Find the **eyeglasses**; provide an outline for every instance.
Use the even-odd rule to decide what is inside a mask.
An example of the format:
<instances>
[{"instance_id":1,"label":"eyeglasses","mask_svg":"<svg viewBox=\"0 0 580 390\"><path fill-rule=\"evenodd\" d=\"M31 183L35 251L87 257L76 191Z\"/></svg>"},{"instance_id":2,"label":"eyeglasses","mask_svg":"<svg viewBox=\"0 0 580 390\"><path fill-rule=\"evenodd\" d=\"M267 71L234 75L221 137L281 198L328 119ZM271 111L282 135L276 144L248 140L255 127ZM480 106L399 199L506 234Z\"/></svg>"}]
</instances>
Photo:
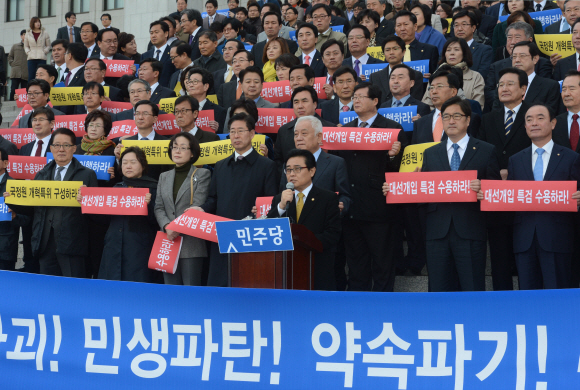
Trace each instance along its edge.
<instances>
[{"instance_id":1,"label":"eyeglasses","mask_svg":"<svg viewBox=\"0 0 580 390\"><path fill-rule=\"evenodd\" d=\"M170 56L170 60L173 61L179 56Z\"/></svg>"},{"instance_id":2,"label":"eyeglasses","mask_svg":"<svg viewBox=\"0 0 580 390\"><path fill-rule=\"evenodd\" d=\"M43 121L50 121L46 118L35 118L31 120L31 123L39 123Z\"/></svg>"},{"instance_id":3,"label":"eyeglasses","mask_svg":"<svg viewBox=\"0 0 580 390\"><path fill-rule=\"evenodd\" d=\"M370 98L367 96L353 96L352 99L352 101L360 101L366 98Z\"/></svg>"},{"instance_id":4,"label":"eyeglasses","mask_svg":"<svg viewBox=\"0 0 580 390\"><path fill-rule=\"evenodd\" d=\"M67 150L76 145L66 144L53 144L52 143L51 148L58 150L62 149Z\"/></svg>"},{"instance_id":5,"label":"eyeglasses","mask_svg":"<svg viewBox=\"0 0 580 390\"><path fill-rule=\"evenodd\" d=\"M98 129L102 129L105 127L101 124L93 123L91 123L86 127L90 129L95 129L100 130Z\"/></svg>"},{"instance_id":6,"label":"eyeglasses","mask_svg":"<svg viewBox=\"0 0 580 390\"><path fill-rule=\"evenodd\" d=\"M94 32L91 30L81 30L81 34L89 34Z\"/></svg>"},{"instance_id":7,"label":"eyeglasses","mask_svg":"<svg viewBox=\"0 0 580 390\"><path fill-rule=\"evenodd\" d=\"M150 89L141 89L137 90L133 90L129 91L130 96L131 95L135 95L150 91Z\"/></svg>"},{"instance_id":8,"label":"eyeglasses","mask_svg":"<svg viewBox=\"0 0 580 390\"><path fill-rule=\"evenodd\" d=\"M431 86L427 89L430 91L439 90L443 90L441 89L451 87L448 85L444 85L440 84L435 86Z\"/></svg>"},{"instance_id":9,"label":"eyeglasses","mask_svg":"<svg viewBox=\"0 0 580 390\"><path fill-rule=\"evenodd\" d=\"M321 20L329 16L327 15L314 15L313 14L312 19L317 20Z\"/></svg>"},{"instance_id":10,"label":"eyeglasses","mask_svg":"<svg viewBox=\"0 0 580 390\"><path fill-rule=\"evenodd\" d=\"M442 120L444 121L448 121L452 118L455 120L459 120L463 117L465 117L468 115L464 115L457 113L452 115L448 114L443 114L442 116Z\"/></svg>"},{"instance_id":11,"label":"eyeglasses","mask_svg":"<svg viewBox=\"0 0 580 390\"><path fill-rule=\"evenodd\" d=\"M188 147L183 147L172 145L171 144L171 149L175 151L184 152L188 150L190 150L190 148Z\"/></svg>"},{"instance_id":12,"label":"eyeglasses","mask_svg":"<svg viewBox=\"0 0 580 390\"><path fill-rule=\"evenodd\" d=\"M44 92L31 92L27 93L27 96L30 97L34 97L39 96L44 94Z\"/></svg>"},{"instance_id":13,"label":"eyeglasses","mask_svg":"<svg viewBox=\"0 0 580 390\"><path fill-rule=\"evenodd\" d=\"M234 130L229 132L230 136L235 136L240 135L245 132L248 131L248 132L251 130Z\"/></svg>"},{"instance_id":14,"label":"eyeglasses","mask_svg":"<svg viewBox=\"0 0 580 390\"><path fill-rule=\"evenodd\" d=\"M203 80L200 80L194 79L192 80L188 80L188 84L195 85L202 84Z\"/></svg>"},{"instance_id":15,"label":"eyeglasses","mask_svg":"<svg viewBox=\"0 0 580 390\"><path fill-rule=\"evenodd\" d=\"M498 83L498 88L501 88L507 86L512 87L516 85L517 84L513 81L510 81L506 83L502 82Z\"/></svg>"},{"instance_id":16,"label":"eyeglasses","mask_svg":"<svg viewBox=\"0 0 580 390\"><path fill-rule=\"evenodd\" d=\"M350 36L348 37L348 41L359 40L365 39L365 36L361 35L358 35L354 36Z\"/></svg>"},{"instance_id":17,"label":"eyeglasses","mask_svg":"<svg viewBox=\"0 0 580 390\"><path fill-rule=\"evenodd\" d=\"M179 110L175 110L174 112L174 115L178 116L179 115L184 115L188 113L186 112L193 112L193 110L191 109L183 109Z\"/></svg>"},{"instance_id":18,"label":"eyeglasses","mask_svg":"<svg viewBox=\"0 0 580 390\"><path fill-rule=\"evenodd\" d=\"M532 55L528 54L522 53L520 54L513 54L509 57L512 59L519 59L517 58L523 59Z\"/></svg>"},{"instance_id":19,"label":"eyeglasses","mask_svg":"<svg viewBox=\"0 0 580 390\"><path fill-rule=\"evenodd\" d=\"M101 41L104 43L108 45L115 44L115 46L118 42L118 40L114 39L116 40L111 40Z\"/></svg>"},{"instance_id":20,"label":"eyeglasses","mask_svg":"<svg viewBox=\"0 0 580 390\"><path fill-rule=\"evenodd\" d=\"M228 33L232 32L234 30L231 28L226 28L228 29L223 29L223 33L227 34Z\"/></svg>"},{"instance_id":21,"label":"eyeglasses","mask_svg":"<svg viewBox=\"0 0 580 390\"><path fill-rule=\"evenodd\" d=\"M136 117L140 116L144 117L153 116L153 114L146 112L135 112L134 116Z\"/></svg>"},{"instance_id":22,"label":"eyeglasses","mask_svg":"<svg viewBox=\"0 0 580 390\"><path fill-rule=\"evenodd\" d=\"M250 62L246 59L240 58L240 59L232 61L232 65L235 65L239 63L241 64L243 62Z\"/></svg>"},{"instance_id":23,"label":"eyeglasses","mask_svg":"<svg viewBox=\"0 0 580 390\"><path fill-rule=\"evenodd\" d=\"M308 169L307 167L303 167L297 166L299 167L289 168L284 168L284 172L286 175L294 173L298 174L300 173L302 169Z\"/></svg>"}]
</instances>

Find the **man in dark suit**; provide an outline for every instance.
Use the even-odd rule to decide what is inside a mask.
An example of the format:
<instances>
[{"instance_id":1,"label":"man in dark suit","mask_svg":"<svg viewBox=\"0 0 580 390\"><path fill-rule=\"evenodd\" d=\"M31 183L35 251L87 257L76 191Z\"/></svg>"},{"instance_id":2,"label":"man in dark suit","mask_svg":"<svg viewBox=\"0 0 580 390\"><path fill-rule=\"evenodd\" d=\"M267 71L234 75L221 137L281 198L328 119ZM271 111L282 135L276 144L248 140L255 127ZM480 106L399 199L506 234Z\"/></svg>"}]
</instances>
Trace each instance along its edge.
<instances>
[{"instance_id":1,"label":"man in dark suit","mask_svg":"<svg viewBox=\"0 0 580 390\"><path fill-rule=\"evenodd\" d=\"M236 78L232 78L230 82L225 83L220 86L217 92L218 103L222 108L229 107L243 94L239 80L239 73L243 70L250 66L254 66L254 57L252 53L245 50L239 50L234 55L232 61L233 71Z\"/></svg>"},{"instance_id":2,"label":"man in dark suit","mask_svg":"<svg viewBox=\"0 0 580 390\"><path fill-rule=\"evenodd\" d=\"M569 2L564 2L562 11L563 15L562 19L546 27L544 32L547 34L569 34L570 32L571 26L573 26L580 15L580 5L572 1L571 4L566 4Z\"/></svg>"},{"instance_id":3,"label":"man in dark suit","mask_svg":"<svg viewBox=\"0 0 580 390\"><path fill-rule=\"evenodd\" d=\"M415 71L406 65L400 64L392 68L392 71L390 77L390 89L393 96L380 106L380 108L385 108L409 106L417 106L417 113L419 118L427 115L430 113L430 109L428 105L411 96L411 89L414 84L414 80L410 77L414 77Z\"/></svg>"},{"instance_id":4,"label":"man in dark suit","mask_svg":"<svg viewBox=\"0 0 580 390\"><path fill-rule=\"evenodd\" d=\"M160 100L165 98L176 97L176 95L174 91L161 85L159 82L159 76L162 72L162 66L161 62L153 58L149 58L141 61L139 69L139 78L146 81L150 85L151 91L151 97L149 100L154 103L158 104Z\"/></svg>"},{"instance_id":5,"label":"man in dark suit","mask_svg":"<svg viewBox=\"0 0 580 390\"><path fill-rule=\"evenodd\" d=\"M534 2L533 6L534 12L539 12L559 8L557 4L554 2L545 1L541 0L534 0Z\"/></svg>"},{"instance_id":6,"label":"man in dark suit","mask_svg":"<svg viewBox=\"0 0 580 390\"><path fill-rule=\"evenodd\" d=\"M107 67L103 60L95 58L89 58L85 64L84 71L84 78L86 83L93 82L109 88L109 92L108 96L111 101L115 101L120 102L124 101L120 93L121 93L120 89L107 84L104 82Z\"/></svg>"},{"instance_id":7,"label":"man in dark suit","mask_svg":"<svg viewBox=\"0 0 580 390\"><path fill-rule=\"evenodd\" d=\"M199 49L198 40L201 32L205 31L207 30L202 27L203 21L201 14L198 10L191 9L187 9L182 12L181 18L181 24L183 32L188 34L189 36L188 42L192 48L191 59L194 61L202 56Z\"/></svg>"},{"instance_id":8,"label":"man in dark suit","mask_svg":"<svg viewBox=\"0 0 580 390\"><path fill-rule=\"evenodd\" d=\"M309 66L305 64L300 64L292 67L289 72L289 77L290 87L292 91L299 87L311 86L313 88L315 80L315 75L313 69ZM293 108L293 103L292 99L288 101L280 103L280 108ZM323 100L318 103L322 104Z\"/></svg>"},{"instance_id":9,"label":"man in dark suit","mask_svg":"<svg viewBox=\"0 0 580 390\"><path fill-rule=\"evenodd\" d=\"M469 45L472 55L473 65L469 68L480 73L484 79L486 78L493 59L493 54L491 46L479 43L474 40L474 36L477 26L477 21L474 13L463 10L456 13L453 17L454 34L458 38L464 39L467 43L471 42Z\"/></svg>"},{"instance_id":10,"label":"man in dark suit","mask_svg":"<svg viewBox=\"0 0 580 390\"><path fill-rule=\"evenodd\" d=\"M218 4L217 0L207 0L205 4L205 8L208 16L203 19L203 26L205 29L209 29L212 23L217 22L223 23L227 19L227 15L217 14Z\"/></svg>"},{"instance_id":11,"label":"man in dark suit","mask_svg":"<svg viewBox=\"0 0 580 390\"><path fill-rule=\"evenodd\" d=\"M67 69L67 72L64 78L65 87L75 87L84 86L86 83L84 75L84 67L88 51L84 44L80 43L70 43L68 46L65 56L65 61ZM75 106L59 106L61 111L68 115L73 114Z\"/></svg>"},{"instance_id":12,"label":"man in dark suit","mask_svg":"<svg viewBox=\"0 0 580 390\"><path fill-rule=\"evenodd\" d=\"M114 31L117 35L117 36L120 34L120 30L116 28L111 26L112 18L110 14L106 13L103 13L100 19L104 30L105 29L106 29Z\"/></svg>"},{"instance_id":13,"label":"man in dark suit","mask_svg":"<svg viewBox=\"0 0 580 390\"><path fill-rule=\"evenodd\" d=\"M340 113L351 111L353 105L352 98L358 77L353 69L348 67L340 67L334 73L333 77L334 81L333 85L333 89L335 93L334 98L327 100L320 104L322 119L331 123L335 126L340 123Z\"/></svg>"},{"instance_id":14,"label":"man in dark suit","mask_svg":"<svg viewBox=\"0 0 580 390\"><path fill-rule=\"evenodd\" d=\"M237 80L237 76L235 76L232 63L234 54L240 50L245 50L244 44L236 39L232 39L227 41L224 45L223 53L222 55L223 59L226 63L227 68L216 70L213 74L214 83L213 88L214 93L218 92L221 85L225 83L229 82L233 80Z\"/></svg>"},{"instance_id":15,"label":"man in dark suit","mask_svg":"<svg viewBox=\"0 0 580 390\"><path fill-rule=\"evenodd\" d=\"M370 82L380 88L381 92L381 104L393 97L390 88L390 73L395 65L402 64L406 51L405 43L399 36L391 35L384 40L382 48L385 56L385 60L389 65L383 69L370 75ZM414 71L414 84L411 90L412 97L418 100L422 99L424 94L423 87L423 75L419 71Z\"/></svg>"},{"instance_id":16,"label":"man in dark suit","mask_svg":"<svg viewBox=\"0 0 580 390\"><path fill-rule=\"evenodd\" d=\"M169 88L171 76L176 70L171 59L170 52L171 47L167 42L169 35L169 27L166 22L160 21L155 21L150 24L150 37L153 47L141 55L141 61L151 58L155 59L162 64L162 69L159 75L159 84L164 87Z\"/></svg>"},{"instance_id":17,"label":"man in dark suit","mask_svg":"<svg viewBox=\"0 0 580 390\"><path fill-rule=\"evenodd\" d=\"M501 105L499 110L494 110L484 115L477 138L495 146L495 152L498 158L501 177L506 181L508 174L508 162L510 157L529 146L531 142L525 131L525 116L529 106L523 99L527 86L528 78L524 71L514 68L502 69L498 89L498 93ZM512 272L515 265L515 257L513 253L513 213L503 212L487 214L487 220L492 276L494 290L513 290Z\"/></svg>"},{"instance_id":18,"label":"man in dark suit","mask_svg":"<svg viewBox=\"0 0 580 390\"><path fill-rule=\"evenodd\" d=\"M103 86L95 82L91 82L84 85L82 92L83 101L84 105L78 105L74 106L74 114L87 114L95 110L101 109L101 105L105 98L105 92ZM113 118L115 114L111 114Z\"/></svg>"},{"instance_id":19,"label":"man in dark suit","mask_svg":"<svg viewBox=\"0 0 580 390\"><path fill-rule=\"evenodd\" d=\"M392 19L387 20L384 16L385 14L387 2L386 0L371 0L366 2L367 9L375 11L380 17L380 21L379 26L376 31L376 44L381 45L387 37L395 34L395 21Z\"/></svg>"},{"instance_id":20,"label":"man in dark suit","mask_svg":"<svg viewBox=\"0 0 580 390\"><path fill-rule=\"evenodd\" d=\"M519 278L519 286L521 290L532 289L570 288L570 274L575 234L574 224L577 217L574 213L558 212L516 212L514 227L514 250ZM508 180L563 181L580 181L580 156L568 148L555 144L552 138L552 132L556 124L554 114L548 106L538 104L529 108L526 115L526 130L533 144L510 158L508 170ZM571 202L580 200L580 191L571 194Z\"/></svg>"},{"instance_id":21,"label":"man in dark suit","mask_svg":"<svg viewBox=\"0 0 580 390\"><path fill-rule=\"evenodd\" d=\"M193 64L190 57L191 55L191 46L183 42L182 42L177 45L170 48L170 55L173 60L172 61L176 69L176 70L171 76L169 84L169 88L179 94L179 91L182 91L182 87L180 83L182 72L187 68L191 66L192 68Z\"/></svg>"},{"instance_id":22,"label":"man in dark suit","mask_svg":"<svg viewBox=\"0 0 580 390\"><path fill-rule=\"evenodd\" d=\"M338 206L338 196L333 192L313 185L313 179L317 170L317 163L312 153L306 150L293 149L289 154L284 166L284 172L288 181L294 183L294 190L287 189L273 198L271 211L267 214L269 218L289 218L296 223L301 224L311 231L322 244L323 249L322 253L316 253L314 259L314 290L336 290L334 265L336 249L341 235L341 224Z\"/></svg>"},{"instance_id":23,"label":"man in dark suit","mask_svg":"<svg viewBox=\"0 0 580 390\"><path fill-rule=\"evenodd\" d=\"M81 36L79 27L73 27L76 22L76 13L69 11L65 15L66 26L62 27L58 29L56 39L64 39L70 43L77 42L81 42Z\"/></svg>"},{"instance_id":24,"label":"man in dark suit","mask_svg":"<svg viewBox=\"0 0 580 390\"><path fill-rule=\"evenodd\" d=\"M477 33L482 39L489 39L489 44L493 38L493 31L497 23L497 17L495 20L492 16L484 14L479 10L480 4L480 0L472 0L468 2L473 5L463 5L463 10L473 13L475 16L477 28ZM451 36L456 36L452 25ZM483 44L482 40L479 42Z\"/></svg>"},{"instance_id":25,"label":"man in dark suit","mask_svg":"<svg viewBox=\"0 0 580 390\"><path fill-rule=\"evenodd\" d=\"M263 64L262 60L264 48L268 40L277 37L282 26L281 16L277 13L273 12L267 12L262 19L262 25L268 39L257 43L253 46L251 51L254 57L255 65L260 68L263 68ZM286 38L290 53L294 54L298 49L297 43Z\"/></svg>"},{"instance_id":26,"label":"man in dark suit","mask_svg":"<svg viewBox=\"0 0 580 390\"><path fill-rule=\"evenodd\" d=\"M575 47L576 51L574 54L562 59L557 61L554 67L553 78L556 81L560 81L564 79L566 74L571 70L577 70L580 56L580 22L575 22L572 28L572 45Z\"/></svg>"},{"instance_id":27,"label":"man in dark suit","mask_svg":"<svg viewBox=\"0 0 580 390\"><path fill-rule=\"evenodd\" d=\"M362 73L362 65L371 64L377 64L384 63L384 61L375 58L367 54L367 49L370 43L370 31L364 26L359 24L355 24L348 33L348 49L351 55L351 56L344 59L342 66L352 67L359 78Z\"/></svg>"},{"instance_id":28,"label":"man in dark suit","mask_svg":"<svg viewBox=\"0 0 580 390\"><path fill-rule=\"evenodd\" d=\"M32 128L32 114L40 108L46 108L53 112L54 115L65 115L64 113L52 107L48 106L48 102L51 88L47 81L34 79L28 81L27 90L28 104L33 108L33 112L27 114L20 118L18 124L17 128Z\"/></svg>"},{"instance_id":29,"label":"man in dark suit","mask_svg":"<svg viewBox=\"0 0 580 390\"><path fill-rule=\"evenodd\" d=\"M353 202L348 213L343 219L346 259L349 270L349 291L394 291L395 270L390 243L394 211L391 205L387 205L381 191L381 185L384 181L385 171L398 172L401 159L401 151L407 143L406 138L401 125L378 114L380 91L377 86L367 83L361 83L355 87L353 98L353 107L358 116L354 121L347 123L345 127L385 128L400 129L398 141L394 142L391 151L338 151L334 153L345 160L351 185L351 194Z\"/></svg>"},{"instance_id":30,"label":"man in dark suit","mask_svg":"<svg viewBox=\"0 0 580 390\"><path fill-rule=\"evenodd\" d=\"M333 88L334 84L333 75L342 65L344 57L345 46L340 42L334 39L329 39L321 47L320 53L322 57L323 63L326 69L325 78L325 82L323 86L328 99L333 99L334 92Z\"/></svg>"},{"instance_id":31,"label":"man in dark suit","mask_svg":"<svg viewBox=\"0 0 580 390\"><path fill-rule=\"evenodd\" d=\"M196 66L205 69L211 73L221 69L226 69L227 65L222 56L217 50L217 35L212 31L203 31L199 37L199 48L201 55L199 58L193 61L194 66Z\"/></svg>"},{"instance_id":32,"label":"man in dark suit","mask_svg":"<svg viewBox=\"0 0 580 390\"><path fill-rule=\"evenodd\" d=\"M117 53L118 43L118 34L112 29L104 29L98 31L97 38L97 44L100 50L97 54L94 50L91 58L99 58L102 60L129 60L131 59L121 54ZM105 82L109 85L116 86L118 78L114 77L106 77Z\"/></svg>"},{"instance_id":33,"label":"man in dark suit","mask_svg":"<svg viewBox=\"0 0 580 390\"><path fill-rule=\"evenodd\" d=\"M220 139L217 134L207 131L202 130L196 126L196 120L200 110L198 101L194 98L190 96L181 96L176 99L174 112L176 119L176 124L180 127L182 132L188 132L194 135L200 144L210 142L219 141Z\"/></svg>"},{"instance_id":34,"label":"man in dark suit","mask_svg":"<svg viewBox=\"0 0 580 390\"><path fill-rule=\"evenodd\" d=\"M457 96L457 92L461 87L461 80L452 72L439 70L431 76L430 83L430 92L432 101L435 108L431 113L417 120L413 124L413 130L412 143L415 144L431 142L447 141L447 135L444 131L441 108L445 102L453 97ZM467 132L472 137L477 136L481 122L481 117L472 113L468 126Z\"/></svg>"},{"instance_id":35,"label":"man in dark suit","mask_svg":"<svg viewBox=\"0 0 580 390\"><path fill-rule=\"evenodd\" d=\"M92 57L100 54L100 49L96 42L97 35L99 30L97 25L91 22L84 22L81 26L80 31L80 35L82 43L87 47L88 51L88 57Z\"/></svg>"},{"instance_id":36,"label":"man in dark suit","mask_svg":"<svg viewBox=\"0 0 580 390\"><path fill-rule=\"evenodd\" d=\"M252 147L252 139L255 134L255 119L244 113L240 113L233 116L227 125L230 130L230 137L234 151L231 156L218 162L215 166L210 185L209 193L206 202L200 207L193 207L195 209L231 219L239 220L250 215L257 197L274 196L277 192L276 169L273 161L258 154ZM228 285L227 274L227 256L220 254L217 243L211 243L211 250L208 281L208 286L220 286L224 287Z\"/></svg>"},{"instance_id":37,"label":"man in dark suit","mask_svg":"<svg viewBox=\"0 0 580 390\"><path fill-rule=\"evenodd\" d=\"M402 38L410 54L410 58L408 59L404 58L404 61L429 60L429 73L433 74L436 69L439 58L438 48L432 45L421 43L415 38L415 34L417 31L417 19L415 15L409 11L400 11L395 17L395 28L397 35Z\"/></svg>"},{"instance_id":38,"label":"man in dark suit","mask_svg":"<svg viewBox=\"0 0 580 390\"><path fill-rule=\"evenodd\" d=\"M320 52L316 49L316 45L318 34L318 29L313 25L304 23L297 30L296 34L301 53L298 57L301 64L305 64L311 67L315 74L315 77L322 77L325 75L326 71Z\"/></svg>"},{"instance_id":39,"label":"man in dark suit","mask_svg":"<svg viewBox=\"0 0 580 390\"><path fill-rule=\"evenodd\" d=\"M199 104L198 106L198 110L214 110L214 120L209 122L209 126L217 133L223 133L227 111L226 109L215 104L207 99L208 91L212 90L213 86L213 79L211 74L204 69L196 68L189 71L189 82L191 83L189 89L189 95L197 100Z\"/></svg>"},{"instance_id":40,"label":"man in dark suit","mask_svg":"<svg viewBox=\"0 0 580 390\"><path fill-rule=\"evenodd\" d=\"M149 84L144 80L139 79L135 79L129 83L128 90L130 98L130 102L134 108L126 110L120 112L116 114L115 121L127 120L131 120L135 119L135 108L137 103L143 100L149 101L151 97L151 88ZM159 110L159 114L167 114L163 111Z\"/></svg>"}]
</instances>

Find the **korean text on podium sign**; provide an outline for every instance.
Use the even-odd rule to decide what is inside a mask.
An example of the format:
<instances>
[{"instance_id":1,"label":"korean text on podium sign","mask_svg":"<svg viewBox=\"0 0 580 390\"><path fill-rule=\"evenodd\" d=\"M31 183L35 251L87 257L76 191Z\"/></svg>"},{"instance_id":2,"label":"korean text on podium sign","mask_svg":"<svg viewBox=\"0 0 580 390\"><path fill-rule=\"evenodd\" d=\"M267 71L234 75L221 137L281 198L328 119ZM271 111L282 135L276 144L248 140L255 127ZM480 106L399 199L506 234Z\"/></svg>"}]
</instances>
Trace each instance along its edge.
<instances>
[{"instance_id":1,"label":"korean text on podium sign","mask_svg":"<svg viewBox=\"0 0 580 390\"><path fill-rule=\"evenodd\" d=\"M293 244L289 218L274 218L272 219L262 219L246 220L226 222L216 222L216 228L220 253L267 252L272 251L286 251L294 249Z\"/></svg>"}]
</instances>

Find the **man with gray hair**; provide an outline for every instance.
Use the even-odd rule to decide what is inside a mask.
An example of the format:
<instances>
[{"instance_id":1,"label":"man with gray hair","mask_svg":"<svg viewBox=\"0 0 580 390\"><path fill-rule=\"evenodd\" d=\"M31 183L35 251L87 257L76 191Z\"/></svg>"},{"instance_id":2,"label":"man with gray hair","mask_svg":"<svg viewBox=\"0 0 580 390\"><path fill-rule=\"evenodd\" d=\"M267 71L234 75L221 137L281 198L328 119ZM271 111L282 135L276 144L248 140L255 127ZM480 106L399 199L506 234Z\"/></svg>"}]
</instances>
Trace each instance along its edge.
<instances>
[{"instance_id":1,"label":"man with gray hair","mask_svg":"<svg viewBox=\"0 0 580 390\"><path fill-rule=\"evenodd\" d=\"M569 34L571 33L570 29L574 24L577 19L580 15L580 1L576 0L565 0L562 11L562 18L558 21L550 25L545 28L545 34Z\"/></svg>"},{"instance_id":2,"label":"man with gray hair","mask_svg":"<svg viewBox=\"0 0 580 390\"><path fill-rule=\"evenodd\" d=\"M136 103L142 100L150 100L151 96L151 88L148 82L144 80L140 79L135 79L129 83L128 90L131 104L135 107ZM116 121L127 120L135 120L134 112L135 114L135 108L130 109L119 112L116 116ZM167 113L161 110L160 109L159 114L165 114Z\"/></svg>"},{"instance_id":3,"label":"man with gray hair","mask_svg":"<svg viewBox=\"0 0 580 390\"><path fill-rule=\"evenodd\" d=\"M198 42L199 49L201 56L193 62L194 66L205 69L211 73L227 68L227 64L217 49L218 43L217 35L212 31L205 31L200 34Z\"/></svg>"},{"instance_id":4,"label":"man with gray hair","mask_svg":"<svg viewBox=\"0 0 580 390\"><path fill-rule=\"evenodd\" d=\"M531 26L525 22L515 22L506 28L506 36L507 40L506 47L510 57L496 62L491 65L486 81L484 90L485 96L485 106L484 113L490 112L492 107L498 82L500 77L499 73L502 69L512 67L512 61L511 57L514 44L524 41L528 41L533 42L533 38L534 34ZM540 57L535 66L535 72L537 76L548 78L552 78L552 65L548 59Z\"/></svg>"}]
</instances>

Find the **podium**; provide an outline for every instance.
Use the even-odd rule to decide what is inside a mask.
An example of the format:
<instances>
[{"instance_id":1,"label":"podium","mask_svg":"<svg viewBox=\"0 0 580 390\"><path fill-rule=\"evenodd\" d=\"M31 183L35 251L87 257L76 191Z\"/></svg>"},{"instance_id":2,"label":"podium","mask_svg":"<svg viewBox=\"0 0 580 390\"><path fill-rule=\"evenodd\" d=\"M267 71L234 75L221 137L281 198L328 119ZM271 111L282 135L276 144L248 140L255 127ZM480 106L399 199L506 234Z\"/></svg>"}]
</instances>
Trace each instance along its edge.
<instances>
[{"instance_id":1,"label":"podium","mask_svg":"<svg viewBox=\"0 0 580 390\"><path fill-rule=\"evenodd\" d=\"M312 290L314 282L313 276L314 264L314 254L322 251L322 244L311 231L301 224L291 224L292 237L294 246L294 251L255 252L247 253L228 253L228 279L230 287L283 289Z\"/></svg>"}]
</instances>

